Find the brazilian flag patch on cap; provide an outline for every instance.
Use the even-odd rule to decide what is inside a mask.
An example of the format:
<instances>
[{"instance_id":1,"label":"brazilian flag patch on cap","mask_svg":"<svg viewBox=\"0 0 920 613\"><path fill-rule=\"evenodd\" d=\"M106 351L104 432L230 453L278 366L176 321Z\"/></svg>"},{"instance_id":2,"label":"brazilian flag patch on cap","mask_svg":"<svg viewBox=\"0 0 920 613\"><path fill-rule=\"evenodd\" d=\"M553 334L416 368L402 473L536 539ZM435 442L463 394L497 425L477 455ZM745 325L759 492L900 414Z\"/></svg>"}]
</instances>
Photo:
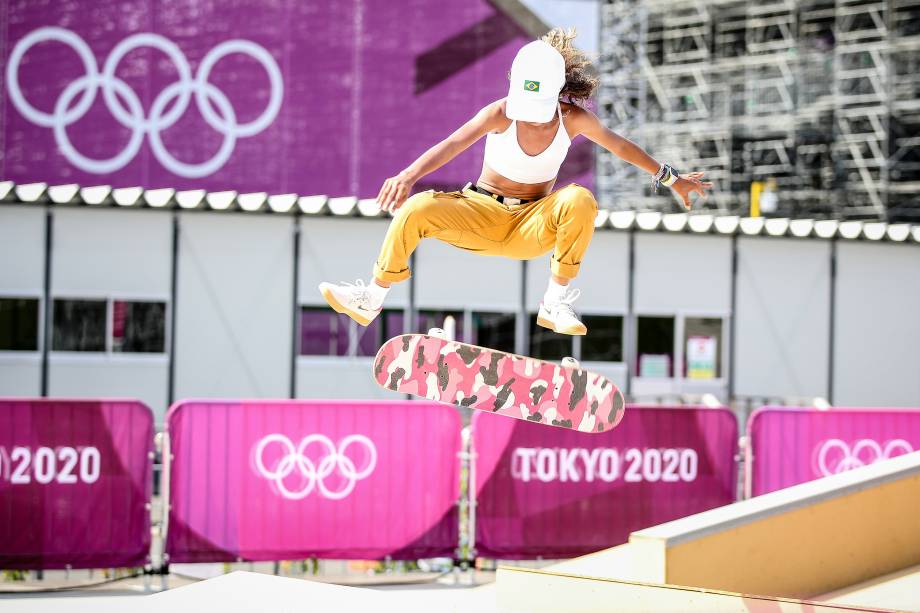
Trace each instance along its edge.
<instances>
[{"instance_id":1,"label":"brazilian flag patch on cap","mask_svg":"<svg viewBox=\"0 0 920 613\"><path fill-rule=\"evenodd\" d=\"M539 92L540 87L540 83L536 81L526 80L524 82L524 89L527 91Z\"/></svg>"}]
</instances>

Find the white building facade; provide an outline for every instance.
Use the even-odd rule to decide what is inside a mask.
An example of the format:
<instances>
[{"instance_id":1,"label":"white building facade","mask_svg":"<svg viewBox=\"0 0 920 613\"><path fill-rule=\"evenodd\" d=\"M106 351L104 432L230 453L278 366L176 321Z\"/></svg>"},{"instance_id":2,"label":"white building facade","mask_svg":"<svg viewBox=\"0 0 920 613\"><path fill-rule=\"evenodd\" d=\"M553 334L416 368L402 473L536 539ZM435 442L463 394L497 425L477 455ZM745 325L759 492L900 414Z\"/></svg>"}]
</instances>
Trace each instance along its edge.
<instances>
[{"instance_id":1,"label":"white building facade","mask_svg":"<svg viewBox=\"0 0 920 613\"><path fill-rule=\"evenodd\" d=\"M536 327L532 320L548 276L548 257L527 262L477 256L434 241L424 241L413 258L413 279L393 288L382 316L367 330L328 309L316 287L320 281L367 279L388 222L368 201L251 194L91 189L4 184L0 217L0 396L136 397L151 406L160 424L171 401L194 397L311 398L388 398L371 378L371 360L382 340L405 331L423 331L453 315L459 339L549 359L572 355L616 381L634 400L651 401L709 393L724 401L754 398L753 403L823 397L840 406L920 406L920 227L820 221L600 212L595 236L576 284L583 292L577 304L590 329L586 338L563 337Z\"/></svg>"}]
</instances>

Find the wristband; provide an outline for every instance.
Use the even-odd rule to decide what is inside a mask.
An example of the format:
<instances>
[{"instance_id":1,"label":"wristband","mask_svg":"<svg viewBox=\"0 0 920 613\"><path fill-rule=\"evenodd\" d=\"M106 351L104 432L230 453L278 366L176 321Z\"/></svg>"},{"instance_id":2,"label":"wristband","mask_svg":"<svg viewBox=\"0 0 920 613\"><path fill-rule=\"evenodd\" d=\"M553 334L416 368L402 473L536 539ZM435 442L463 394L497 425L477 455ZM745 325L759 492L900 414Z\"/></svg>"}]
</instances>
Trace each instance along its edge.
<instances>
[{"instance_id":1,"label":"wristband","mask_svg":"<svg viewBox=\"0 0 920 613\"><path fill-rule=\"evenodd\" d=\"M654 177L652 182L654 191L657 193L659 186L671 187L676 182L679 177L679 171L675 169L668 164L662 164L659 170Z\"/></svg>"},{"instance_id":2,"label":"wristband","mask_svg":"<svg viewBox=\"0 0 920 613\"><path fill-rule=\"evenodd\" d=\"M667 187L671 187L675 183L679 177L679 172L666 164L667 176L661 179L661 184Z\"/></svg>"}]
</instances>

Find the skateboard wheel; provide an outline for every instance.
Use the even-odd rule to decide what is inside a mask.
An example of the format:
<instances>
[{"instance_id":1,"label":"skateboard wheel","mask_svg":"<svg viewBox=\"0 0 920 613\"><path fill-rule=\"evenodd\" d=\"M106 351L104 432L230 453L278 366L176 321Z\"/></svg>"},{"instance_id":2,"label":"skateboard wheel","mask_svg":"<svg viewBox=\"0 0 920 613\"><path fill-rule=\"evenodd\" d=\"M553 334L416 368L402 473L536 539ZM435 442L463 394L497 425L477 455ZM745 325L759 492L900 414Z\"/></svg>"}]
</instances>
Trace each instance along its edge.
<instances>
[{"instance_id":1,"label":"skateboard wheel","mask_svg":"<svg viewBox=\"0 0 920 613\"><path fill-rule=\"evenodd\" d=\"M427 335L434 337L444 340L449 340L445 331L443 328L430 328Z\"/></svg>"},{"instance_id":2,"label":"skateboard wheel","mask_svg":"<svg viewBox=\"0 0 920 613\"><path fill-rule=\"evenodd\" d=\"M566 368L580 368L579 361L572 357L564 357L561 362L561 365Z\"/></svg>"}]
</instances>

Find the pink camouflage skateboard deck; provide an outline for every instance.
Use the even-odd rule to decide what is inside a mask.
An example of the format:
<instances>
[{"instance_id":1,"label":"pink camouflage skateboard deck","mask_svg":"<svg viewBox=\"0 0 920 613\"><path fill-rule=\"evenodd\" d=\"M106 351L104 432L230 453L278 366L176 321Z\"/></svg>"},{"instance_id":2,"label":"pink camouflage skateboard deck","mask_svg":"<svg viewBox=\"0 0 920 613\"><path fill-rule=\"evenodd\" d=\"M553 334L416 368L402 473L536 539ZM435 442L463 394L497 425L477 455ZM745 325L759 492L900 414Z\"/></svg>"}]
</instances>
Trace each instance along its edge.
<instances>
[{"instance_id":1,"label":"pink camouflage skateboard deck","mask_svg":"<svg viewBox=\"0 0 920 613\"><path fill-rule=\"evenodd\" d=\"M605 377L576 367L569 367L533 358L517 355L422 334L408 334L392 338L382 345L374 359L374 377L378 384L387 389L470 408L492 412L519 419L586 432L603 432L614 428L622 419L625 406L623 395L614 384Z\"/></svg>"}]
</instances>

